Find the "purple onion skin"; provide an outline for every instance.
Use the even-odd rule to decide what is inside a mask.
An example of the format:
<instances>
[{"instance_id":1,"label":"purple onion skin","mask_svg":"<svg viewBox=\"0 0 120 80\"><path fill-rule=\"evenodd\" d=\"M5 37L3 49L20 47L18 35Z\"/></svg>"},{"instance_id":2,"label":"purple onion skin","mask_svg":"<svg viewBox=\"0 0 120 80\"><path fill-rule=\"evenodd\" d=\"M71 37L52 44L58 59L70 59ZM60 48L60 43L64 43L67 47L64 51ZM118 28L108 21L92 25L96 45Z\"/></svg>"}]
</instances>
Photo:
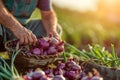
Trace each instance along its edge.
<instances>
[{"instance_id":1,"label":"purple onion skin","mask_svg":"<svg viewBox=\"0 0 120 80\"><path fill-rule=\"evenodd\" d=\"M50 43L51 45L56 46L57 46L59 42L56 38L52 37Z\"/></svg>"},{"instance_id":2,"label":"purple onion skin","mask_svg":"<svg viewBox=\"0 0 120 80\"><path fill-rule=\"evenodd\" d=\"M53 33L51 31L49 34L49 38L52 38L53 37Z\"/></svg>"},{"instance_id":3,"label":"purple onion skin","mask_svg":"<svg viewBox=\"0 0 120 80\"><path fill-rule=\"evenodd\" d=\"M32 51L32 53L36 55L40 55L41 54L41 50L38 48L34 48Z\"/></svg>"},{"instance_id":4,"label":"purple onion skin","mask_svg":"<svg viewBox=\"0 0 120 80\"><path fill-rule=\"evenodd\" d=\"M59 70L60 69L53 69L53 74L56 75L60 75Z\"/></svg>"},{"instance_id":5,"label":"purple onion skin","mask_svg":"<svg viewBox=\"0 0 120 80\"><path fill-rule=\"evenodd\" d=\"M82 71L79 76L79 80L80 80L87 75L86 74L84 71Z\"/></svg>"},{"instance_id":6,"label":"purple onion skin","mask_svg":"<svg viewBox=\"0 0 120 80\"><path fill-rule=\"evenodd\" d=\"M48 55L52 55L57 53L57 51L54 46L50 46L52 47L49 47L48 51Z\"/></svg>"},{"instance_id":7,"label":"purple onion skin","mask_svg":"<svg viewBox=\"0 0 120 80\"><path fill-rule=\"evenodd\" d=\"M52 71L52 70L48 68L44 71L46 75L50 74Z\"/></svg>"},{"instance_id":8,"label":"purple onion skin","mask_svg":"<svg viewBox=\"0 0 120 80\"><path fill-rule=\"evenodd\" d=\"M46 55L44 56L48 55L48 52L47 51L43 51L43 55Z\"/></svg>"},{"instance_id":9,"label":"purple onion skin","mask_svg":"<svg viewBox=\"0 0 120 80\"><path fill-rule=\"evenodd\" d=\"M68 75L69 71L65 71L64 69L64 74L63 75L64 77L68 77Z\"/></svg>"},{"instance_id":10,"label":"purple onion skin","mask_svg":"<svg viewBox=\"0 0 120 80\"><path fill-rule=\"evenodd\" d=\"M46 74L42 71L37 71L33 72L32 78L34 79L32 80L39 80L41 77L45 75Z\"/></svg>"},{"instance_id":11,"label":"purple onion skin","mask_svg":"<svg viewBox=\"0 0 120 80\"><path fill-rule=\"evenodd\" d=\"M80 73L81 67L77 64L74 65L70 68L74 71L79 71Z\"/></svg>"},{"instance_id":12,"label":"purple onion skin","mask_svg":"<svg viewBox=\"0 0 120 80\"><path fill-rule=\"evenodd\" d=\"M43 38L42 37L39 41L39 46L43 48L44 49L48 49L49 47L49 43Z\"/></svg>"},{"instance_id":13,"label":"purple onion skin","mask_svg":"<svg viewBox=\"0 0 120 80\"><path fill-rule=\"evenodd\" d=\"M57 46L64 46L64 41L60 41L62 42L59 42Z\"/></svg>"},{"instance_id":14,"label":"purple onion skin","mask_svg":"<svg viewBox=\"0 0 120 80\"><path fill-rule=\"evenodd\" d=\"M43 76L38 80L51 80L45 76Z\"/></svg>"},{"instance_id":15,"label":"purple onion skin","mask_svg":"<svg viewBox=\"0 0 120 80\"><path fill-rule=\"evenodd\" d=\"M65 68L65 64L63 63L59 63L57 66L58 69L64 69Z\"/></svg>"},{"instance_id":16,"label":"purple onion skin","mask_svg":"<svg viewBox=\"0 0 120 80\"><path fill-rule=\"evenodd\" d=\"M71 80L74 80L75 79L77 74L76 73L75 71L70 71L69 70L68 75L67 77Z\"/></svg>"},{"instance_id":17,"label":"purple onion skin","mask_svg":"<svg viewBox=\"0 0 120 80\"><path fill-rule=\"evenodd\" d=\"M63 52L64 50L64 46L62 44L61 46L57 46L57 51L59 52Z\"/></svg>"},{"instance_id":18,"label":"purple onion skin","mask_svg":"<svg viewBox=\"0 0 120 80\"><path fill-rule=\"evenodd\" d=\"M13 45L18 45L16 44L20 41L16 39L16 40L11 41L13 42Z\"/></svg>"},{"instance_id":19,"label":"purple onion skin","mask_svg":"<svg viewBox=\"0 0 120 80\"><path fill-rule=\"evenodd\" d=\"M75 65L77 64L73 61L71 60L69 61L65 64L66 68L70 68L74 65Z\"/></svg>"},{"instance_id":20,"label":"purple onion skin","mask_svg":"<svg viewBox=\"0 0 120 80\"><path fill-rule=\"evenodd\" d=\"M92 80L100 80L100 77L98 76L94 76L93 75Z\"/></svg>"},{"instance_id":21,"label":"purple onion skin","mask_svg":"<svg viewBox=\"0 0 120 80\"><path fill-rule=\"evenodd\" d=\"M60 69L56 69L58 68L54 69L53 70L53 74L56 75L63 75L63 71Z\"/></svg>"},{"instance_id":22,"label":"purple onion skin","mask_svg":"<svg viewBox=\"0 0 120 80\"><path fill-rule=\"evenodd\" d=\"M33 80L32 77L25 75L24 78L24 80Z\"/></svg>"},{"instance_id":23,"label":"purple onion skin","mask_svg":"<svg viewBox=\"0 0 120 80\"><path fill-rule=\"evenodd\" d=\"M45 54L44 53L44 50L41 48L40 47L41 55Z\"/></svg>"},{"instance_id":24,"label":"purple onion skin","mask_svg":"<svg viewBox=\"0 0 120 80\"><path fill-rule=\"evenodd\" d=\"M58 75L54 77L53 80L67 80L62 76L64 75Z\"/></svg>"}]
</instances>

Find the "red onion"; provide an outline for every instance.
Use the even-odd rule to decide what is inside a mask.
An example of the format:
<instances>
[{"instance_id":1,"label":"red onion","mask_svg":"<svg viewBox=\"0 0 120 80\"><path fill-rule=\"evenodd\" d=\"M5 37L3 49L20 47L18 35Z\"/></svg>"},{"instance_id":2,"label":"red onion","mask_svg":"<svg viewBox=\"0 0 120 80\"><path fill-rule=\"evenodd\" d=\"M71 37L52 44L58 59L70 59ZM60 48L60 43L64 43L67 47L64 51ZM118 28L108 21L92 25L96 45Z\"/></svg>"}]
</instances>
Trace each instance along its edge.
<instances>
[{"instance_id":1,"label":"red onion","mask_svg":"<svg viewBox=\"0 0 120 80\"><path fill-rule=\"evenodd\" d=\"M17 44L19 40L15 39L17 40L13 40L12 42L14 46L17 45Z\"/></svg>"},{"instance_id":2,"label":"red onion","mask_svg":"<svg viewBox=\"0 0 120 80\"><path fill-rule=\"evenodd\" d=\"M77 74L76 73L75 71L69 71L68 73L68 77L70 80L74 80L75 79Z\"/></svg>"},{"instance_id":3,"label":"red onion","mask_svg":"<svg viewBox=\"0 0 120 80\"><path fill-rule=\"evenodd\" d=\"M57 46L57 51L59 52L63 52L64 50L64 46L62 44L61 46Z\"/></svg>"},{"instance_id":4,"label":"red onion","mask_svg":"<svg viewBox=\"0 0 120 80\"><path fill-rule=\"evenodd\" d=\"M53 70L53 74L56 75L63 75L63 71L60 69L56 69L58 68L54 69Z\"/></svg>"},{"instance_id":5,"label":"red onion","mask_svg":"<svg viewBox=\"0 0 120 80\"><path fill-rule=\"evenodd\" d=\"M59 61L57 67L53 69L52 67L49 67L44 70L44 72L40 70L42 69L38 68L33 72L33 70L29 72L30 73L25 76L24 77L25 80L99 80L101 77L99 75L95 75L93 76L92 72L88 72L88 75L85 74L85 72L84 68L81 68L81 66L77 64L71 59L69 59L69 62L68 60L66 64L65 64Z\"/></svg>"},{"instance_id":6,"label":"red onion","mask_svg":"<svg viewBox=\"0 0 120 80\"><path fill-rule=\"evenodd\" d=\"M64 75L58 75L54 77L53 80L67 80L62 76Z\"/></svg>"},{"instance_id":7,"label":"red onion","mask_svg":"<svg viewBox=\"0 0 120 80\"><path fill-rule=\"evenodd\" d=\"M50 48L49 47L49 43L47 42L48 41L43 38L42 37L39 41L40 46L44 49Z\"/></svg>"},{"instance_id":8,"label":"red onion","mask_svg":"<svg viewBox=\"0 0 120 80\"><path fill-rule=\"evenodd\" d=\"M48 50L48 55L52 55L57 53L57 51L54 46L50 46Z\"/></svg>"},{"instance_id":9,"label":"red onion","mask_svg":"<svg viewBox=\"0 0 120 80\"><path fill-rule=\"evenodd\" d=\"M33 80L31 76L24 75L26 76L22 77L25 79L23 80Z\"/></svg>"},{"instance_id":10,"label":"red onion","mask_svg":"<svg viewBox=\"0 0 120 80\"><path fill-rule=\"evenodd\" d=\"M47 55L48 54L46 50L45 52L44 50L43 55Z\"/></svg>"},{"instance_id":11,"label":"red onion","mask_svg":"<svg viewBox=\"0 0 120 80\"><path fill-rule=\"evenodd\" d=\"M50 78L54 78L54 76L52 72L50 74L46 75L46 76Z\"/></svg>"},{"instance_id":12,"label":"red onion","mask_svg":"<svg viewBox=\"0 0 120 80\"><path fill-rule=\"evenodd\" d=\"M74 71L80 71L81 69L81 67L77 64L74 65L70 68Z\"/></svg>"},{"instance_id":13,"label":"red onion","mask_svg":"<svg viewBox=\"0 0 120 80\"><path fill-rule=\"evenodd\" d=\"M40 55L41 53L40 49L38 48L34 48L32 51L32 53L36 55Z\"/></svg>"},{"instance_id":14,"label":"red onion","mask_svg":"<svg viewBox=\"0 0 120 80\"><path fill-rule=\"evenodd\" d=\"M51 80L51 79L45 76L43 76L38 80Z\"/></svg>"},{"instance_id":15,"label":"red onion","mask_svg":"<svg viewBox=\"0 0 120 80\"><path fill-rule=\"evenodd\" d=\"M64 45L64 41L60 41L62 42L59 42L57 46L61 46Z\"/></svg>"},{"instance_id":16,"label":"red onion","mask_svg":"<svg viewBox=\"0 0 120 80\"><path fill-rule=\"evenodd\" d=\"M69 73L69 71L65 71L63 75L64 77L68 77Z\"/></svg>"},{"instance_id":17,"label":"red onion","mask_svg":"<svg viewBox=\"0 0 120 80\"><path fill-rule=\"evenodd\" d=\"M50 42L52 46L53 45L56 46L59 42L56 38L52 37Z\"/></svg>"},{"instance_id":18,"label":"red onion","mask_svg":"<svg viewBox=\"0 0 120 80\"><path fill-rule=\"evenodd\" d=\"M80 80L87 75L86 74L84 71L82 71L79 76L79 80Z\"/></svg>"},{"instance_id":19,"label":"red onion","mask_svg":"<svg viewBox=\"0 0 120 80\"><path fill-rule=\"evenodd\" d=\"M49 34L49 38L53 37L53 33L51 31Z\"/></svg>"},{"instance_id":20,"label":"red onion","mask_svg":"<svg viewBox=\"0 0 120 80\"><path fill-rule=\"evenodd\" d=\"M75 65L77 64L73 61L72 60L68 61L65 65L66 65L66 68L70 68L74 65Z\"/></svg>"},{"instance_id":21,"label":"red onion","mask_svg":"<svg viewBox=\"0 0 120 80\"><path fill-rule=\"evenodd\" d=\"M60 62L59 62L57 66L58 69L64 69L65 68L65 64Z\"/></svg>"},{"instance_id":22,"label":"red onion","mask_svg":"<svg viewBox=\"0 0 120 80\"><path fill-rule=\"evenodd\" d=\"M32 54L37 55L43 55L47 56L48 55L52 55L63 52L64 48L64 42L62 41L60 41L55 38L54 38L52 34L51 33L49 37L44 37L46 38L43 37L39 38L35 46L31 46L27 47L24 45L20 45L20 48L22 48L22 52L27 54L30 55ZM18 41L19 40L13 40L13 47L15 47Z\"/></svg>"},{"instance_id":23,"label":"red onion","mask_svg":"<svg viewBox=\"0 0 120 80\"><path fill-rule=\"evenodd\" d=\"M49 74L53 71L51 69L47 68L48 69L44 69L46 70L44 71L47 76Z\"/></svg>"},{"instance_id":24,"label":"red onion","mask_svg":"<svg viewBox=\"0 0 120 80\"><path fill-rule=\"evenodd\" d=\"M93 76L91 80L100 80L100 77L98 76Z\"/></svg>"},{"instance_id":25,"label":"red onion","mask_svg":"<svg viewBox=\"0 0 120 80\"><path fill-rule=\"evenodd\" d=\"M45 75L46 74L42 71L37 71L33 72L32 78L34 79L32 80L39 80L41 77Z\"/></svg>"}]
</instances>

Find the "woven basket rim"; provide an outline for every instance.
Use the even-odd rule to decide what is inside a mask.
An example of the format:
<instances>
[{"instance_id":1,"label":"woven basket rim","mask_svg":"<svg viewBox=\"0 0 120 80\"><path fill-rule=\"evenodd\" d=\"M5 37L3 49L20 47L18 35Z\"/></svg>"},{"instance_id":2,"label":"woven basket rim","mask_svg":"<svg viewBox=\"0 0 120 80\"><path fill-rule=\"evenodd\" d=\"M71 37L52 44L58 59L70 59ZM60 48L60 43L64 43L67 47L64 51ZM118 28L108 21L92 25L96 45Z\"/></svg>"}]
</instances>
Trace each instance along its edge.
<instances>
[{"instance_id":1,"label":"woven basket rim","mask_svg":"<svg viewBox=\"0 0 120 80\"><path fill-rule=\"evenodd\" d=\"M54 54L55 55L38 55L32 54L28 54L21 52L23 56L28 57L34 57L43 59L47 58L45 59L49 58L53 58L59 56L61 56L63 52ZM12 40L10 40L5 43L5 48L8 52L9 54L13 54L12 53L14 49L11 48L7 46L9 43L12 43ZM18 53L18 55L19 55L19 54Z\"/></svg>"}]
</instances>

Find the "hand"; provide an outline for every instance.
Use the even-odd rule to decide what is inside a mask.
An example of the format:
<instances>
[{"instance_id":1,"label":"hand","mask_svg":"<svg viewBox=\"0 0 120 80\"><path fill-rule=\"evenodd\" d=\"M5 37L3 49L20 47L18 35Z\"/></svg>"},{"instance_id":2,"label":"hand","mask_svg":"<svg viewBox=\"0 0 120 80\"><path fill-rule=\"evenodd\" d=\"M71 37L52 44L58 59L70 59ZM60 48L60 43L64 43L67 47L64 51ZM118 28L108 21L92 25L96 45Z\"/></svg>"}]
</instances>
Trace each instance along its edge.
<instances>
[{"instance_id":1,"label":"hand","mask_svg":"<svg viewBox=\"0 0 120 80\"><path fill-rule=\"evenodd\" d=\"M32 33L33 32L29 30L24 27L20 27L18 28L13 30L13 34L19 39L20 44L24 44L35 45L37 40L36 36Z\"/></svg>"},{"instance_id":2,"label":"hand","mask_svg":"<svg viewBox=\"0 0 120 80\"><path fill-rule=\"evenodd\" d=\"M58 34L57 31L53 31L53 37L57 38L55 39L61 40L61 35Z\"/></svg>"},{"instance_id":3,"label":"hand","mask_svg":"<svg viewBox=\"0 0 120 80\"><path fill-rule=\"evenodd\" d=\"M55 30L53 33L53 37L55 37L57 39L61 39L61 37Z\"/></svg>"}]
</instances>

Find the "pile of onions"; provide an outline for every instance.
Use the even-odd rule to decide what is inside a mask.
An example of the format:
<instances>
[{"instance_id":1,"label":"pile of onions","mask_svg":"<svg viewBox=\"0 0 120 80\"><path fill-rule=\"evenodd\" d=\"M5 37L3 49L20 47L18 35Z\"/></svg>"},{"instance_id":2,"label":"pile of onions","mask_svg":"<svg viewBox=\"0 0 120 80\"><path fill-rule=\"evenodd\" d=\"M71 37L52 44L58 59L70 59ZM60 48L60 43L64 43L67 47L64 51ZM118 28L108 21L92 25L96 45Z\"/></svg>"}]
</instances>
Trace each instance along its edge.
<instances>
[{"instance_id":1,"label":"pile of onions","mask_svg":"<svg viewBox=\"0 0 120 80\"><path fill-rule=\"evenodd\" d=\"M48 67L43 70L39 69L35 70L36 71L31 71L26 75L24 77L25 80L100 80L100 76L98 71L95 69L93 69L93 72L95 73L92 74L92 72L88 72L88 74L85 73L85 72L81 66L72 60L69 60L65 63L60 62L54 67ZM94 77L93 75L94 74Z\"/></svg>"},{"instance_id":2,"label":"pile of onions","mask_svg":"<svg viewBox=\"0 0 120 80\"><path fill-rule=\"evenodd\" d=\"M25 52L29 54L40 55L45 55L43 56L50 55L54 55L58 53L60 53L64 51L64 41L60 40L57 39L51 36L47 37L43 37L39 38L35 46L30 46L28 51L24 46L24 45L19 46L21 47L23 52ZM14 47L15 45L16 47L18 40L14 40L13 43Z\"/></svg>"}]
</instances>

